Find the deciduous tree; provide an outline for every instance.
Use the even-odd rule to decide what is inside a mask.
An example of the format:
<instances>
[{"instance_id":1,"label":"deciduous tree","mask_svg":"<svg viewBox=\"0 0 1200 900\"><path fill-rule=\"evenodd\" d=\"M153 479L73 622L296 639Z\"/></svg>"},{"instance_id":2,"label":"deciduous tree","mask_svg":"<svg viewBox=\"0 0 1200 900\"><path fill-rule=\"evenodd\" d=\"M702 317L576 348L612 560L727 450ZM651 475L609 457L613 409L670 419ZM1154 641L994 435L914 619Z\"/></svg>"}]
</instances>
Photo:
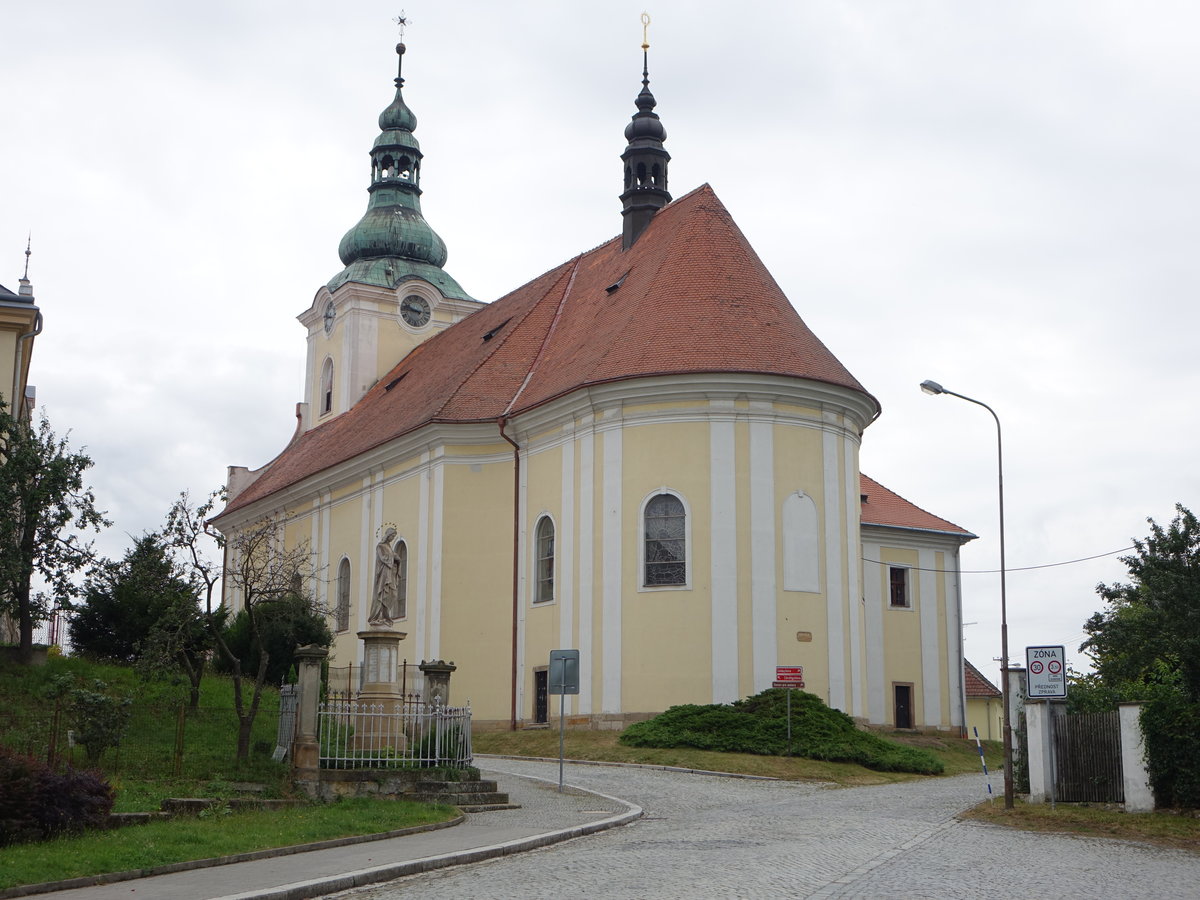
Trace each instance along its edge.
<instances>
[{"instance_id":1,"label":"deciduous tree","mask_svg":"<svg viewBox=\"0 0 1200 900\"><path fill-rule=\"evenodd\" d=\"M1200 522L1185 506L1177 505L1175 519L1165 528L1150 519L1151 534L1143 540L1135 540L1135 554L1121 558L1128 569L1130 582L1096 587L1108 608L1091 616L1084 627L1089 636L1081 648L1091 656L1101 680L1110 685L1156 685L1176 682L1190 702L1200 702Z\"/></svg>"},{"instance_id":2,"label":"deciduous tree","mask_svg":"<svg viewBox=\"0 0 1200 900\"><path fill-rule=\"evenodd\" d=\"M34 626L48 617L54 605L68 605L80 590L73 577L95 559L91 543L83 540L79 534L111 524L96 507L92 489L84 484L83 473L93 464L90 456L70 448L66 438L56 436L43 413L38 426L11 415L6 407L0 404L0 608L17 620L21 660L31 662ZM46 583L47 591L33 591L35 573Z\"/></svg>"}]
</instances>

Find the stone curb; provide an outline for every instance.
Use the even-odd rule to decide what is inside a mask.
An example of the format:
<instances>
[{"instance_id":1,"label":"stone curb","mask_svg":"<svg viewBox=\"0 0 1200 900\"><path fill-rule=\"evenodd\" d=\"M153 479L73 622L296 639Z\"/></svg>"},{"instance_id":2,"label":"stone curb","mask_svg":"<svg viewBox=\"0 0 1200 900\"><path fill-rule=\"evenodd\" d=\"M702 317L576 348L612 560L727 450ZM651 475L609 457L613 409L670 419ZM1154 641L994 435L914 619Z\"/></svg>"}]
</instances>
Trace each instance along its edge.
<instances>
[{"instance_id":1,"label":"stone curb","mask_svg":"<svg viewBox=\"0 0 1200 900\"><path fill-rule=\"evenodd\" d=\"M627 807L625 812L586 824L483 847L458 851L360 870L341 875L298 882L266 890L256 890L212 899L217 900L304 900L438 869L496 858L539 848L629 823L645 814L642 808L630 802L598 792L571 786L575 790ZM557 781L522 775L507 775L558 787Z\"/></svg>"},{"instance_id":2,"label":"stone curb","mask_svg":"<svg viewBox=\"0 0 1200 900\"><path fill-rule=\"evenodd\" d=\"M145 869L103 874L20 886L0 890L0 900L114 883L148 877L284 856L318 850L329 849L439 830L459 825L467 819L461 811L457 817L443 822L380 833L347 837L249 852L227 856L177 862Z\"/></svg>"},{"instance_id":3,"label":"stone curb","mask_svg":"<svg viewBox=\"0 0 1200 900\"><path fill-rule=\"evenodd\" d=\"M694 774L737 779L774 781L781 780L773 776L763 776L679 767L665 765L571 759L563 759L564 763L585 766L618 767L665 771L686 774ZM493 754L474 754L475 759L494 759L521 760L556 763L560 760L556 757L551 758Z\"/></svg>"}]
</instances>

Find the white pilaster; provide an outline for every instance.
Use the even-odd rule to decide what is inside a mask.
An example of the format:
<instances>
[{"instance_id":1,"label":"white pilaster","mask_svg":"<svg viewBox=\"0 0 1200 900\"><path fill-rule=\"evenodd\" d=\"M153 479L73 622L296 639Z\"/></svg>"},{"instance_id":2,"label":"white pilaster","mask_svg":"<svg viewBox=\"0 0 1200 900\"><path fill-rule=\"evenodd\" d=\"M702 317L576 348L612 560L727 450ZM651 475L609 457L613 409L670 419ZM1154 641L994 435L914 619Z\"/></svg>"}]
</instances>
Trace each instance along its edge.
<instances>
[{"instance_id":1,"label":"white pilaster","mask_svg":"<svg viewBox=\"0 0 1200 900\"><path fill-rule=\"evenodd\" d=\"M865 600L864 620L865 627L867 681L867 714L871 724L885 724L887 720L889 687L885 680L885 649L880 566L873 562L864 562L863 592ZM863 554L864 560L880 560L882 551L881 545L874 543L863 543Z\"/></svg>"},{"instance_id":2,"label":"white pilaster","mask_svg":"<svg viewBox=\"0 0 1200 900\"><path fill-rule=\"evenodd\" d=\"M863 608L863 597L860 583L862 566L861 555L861 486L858 475L857 456L857 446L849 440L843 440L844 456L843 465L845 492L846 528L846 545L849 550L847 562L847 587L849 622L849 641L851 682L850 715L859 717L865 714L862 653L864 637L862 629Z\"/></svg>"},{"instance_id":3,"label":"white pilaster","mask_svg":"<svg viewBox=\"0 0 1200 900\"><path fill-rule=\"evenodd\" d=\"M594 450L595 433L589 428L583 435L579 445L579 486L578 564L579 578L578 594L579 602L579 634L578 645L581 652L580 685L578 708L580 714L590 714L594 709L593 699L592 676L594 662L593 610L594 586L593 570L594 556L594 517L595 513Z\"/></svg>"},{"instance_id":4,"label":"white pilaster","mask_svg":"<svg viewBox=\"0 0 1200 900\"><path fill-rule=\"evenodd\" d=\"M605 713L617 713L621 712L622 657L622 431L617 427L603 431L603 459L602 612L601 634L603 650L602 663L602 691L601 710Z\"/></svg>"},{"instance_id":5,"label":"white pilaster","mask_svg":"<svg viewBox=\"0 0 1200 900\"><path fill-rule=\"evenodd\" d=\"M441 626L444 517L444 491L445 459L441 454L432 462L431 483L431 513L429 565L429 635L425 658L432 660L441 658L440 642Z\"/></svg>"},{"instance_id":6,"label":"white pilaster","mask_svg":"<svg viewBox=\"0 0 1200 900\"><path fill-rule=\"evenodd\" d=\"M577 526L575 519L575 441L571 440L563 444L561 452L562 465L561 476L561 513L555 547L557 571L555 575L555 587L559 617L559 647L566 649L577 648L574 626L575 603L574 596L574 560L576 543L575 539ZM566 696L567 705L573 712L577 707L577 696Z\"/></svg>"},{"instance_id":7,"label":"white pilaster","mask_svg":"<svg viewBox=\"0 0 1200 900\"><path fill-rule=\"evenodd\" d=\"M736 481L735 435L731 400L727 414L719 418L715 417L710 425L710 468L711 532L710 563L711 592L710 597L711 630L712 703L726 703L738 699L738 627Z\"/></svg>"},{"instance_id":8,"label":"white pilaster","mask_svg":"<svg viewBox=\"0 0 1200 900\"><path fill-rule=\"evenodd\" d=\"M822 437L823 479L823 497L822 510L824 519L826 589L829 668L829 694L827 701L829 705L843 711L847 710L845 643L845 589L842 545L843 539L841 504L844 495L841 486L840 455L838 451L839 437L827 430Z\"/></svg>"},{"instance_id":9,"label":"white pilaster","mask_svg":"<svg viewBox=\"0 0 1200 900\"><path fill-rule=\"evenodd\" d=\"M754 693L769 688L774 680L775 666L786 661L779 660L776 570L776 509L774 467L774 425L770 422L752 421L749 426L750 454L750 509L752 630Z\"/></svg>"},{"instance_id":10,"label":"white pilaster","mask_svg":"<svg viewBox=\"0 0 1200 900\"><path fill-rule=\"evenodd\" d=\"M938 621L937 578L934 551L923 549L918 552L918 564L920 571L916 573L919 586L918 596L921 637L923 724L936 727L941 724L941 663L942 657L939 638Z\"/></svg>"}]
</instances>

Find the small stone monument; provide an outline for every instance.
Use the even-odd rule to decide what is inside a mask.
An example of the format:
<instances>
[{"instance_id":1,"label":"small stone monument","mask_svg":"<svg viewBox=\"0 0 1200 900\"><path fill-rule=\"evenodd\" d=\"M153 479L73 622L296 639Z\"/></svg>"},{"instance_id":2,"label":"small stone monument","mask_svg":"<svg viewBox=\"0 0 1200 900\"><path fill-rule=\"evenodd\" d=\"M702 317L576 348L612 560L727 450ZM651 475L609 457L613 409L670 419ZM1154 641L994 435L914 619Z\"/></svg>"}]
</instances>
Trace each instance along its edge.
<instances>
[{"instance_id":1,"label":"small stone monument","mask_svg":"<svg viewBox=\"0 0 1200 900\"><path fill-rule=\"evenodd\" d=\"M448 663L442 660L422 661L418 667L424 676L424 684L423 699L425 703L449 706L449 685L451 674L457 667L452 661Z\"/></svg>"}]
</instances>

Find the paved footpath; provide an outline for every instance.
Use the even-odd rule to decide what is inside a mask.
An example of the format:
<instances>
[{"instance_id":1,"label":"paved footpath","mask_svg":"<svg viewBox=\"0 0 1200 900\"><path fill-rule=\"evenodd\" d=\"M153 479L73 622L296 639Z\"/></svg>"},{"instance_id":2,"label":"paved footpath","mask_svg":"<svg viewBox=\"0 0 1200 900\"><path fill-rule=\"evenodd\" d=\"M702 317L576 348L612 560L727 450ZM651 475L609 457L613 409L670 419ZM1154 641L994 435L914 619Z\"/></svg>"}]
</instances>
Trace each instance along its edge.
<instances>
[{"instance_id":1,"label":"paved footpath","mask_svg":"<svg viewBox=\"0 0 1200 900\"><path fill-rule=\"evenodd\" d=\"M1123 842L1040 834L954 821L954 816L980 799L981 779L971 776L876 787L837 789L808 784L728 778L640 768L567 765L566 782L584 790L557 793L557 764L481 758L479 762L524 808L472 815L462 825L424 834L43 895L58 900L112 900L139 896L159 900L276 900L336 896L348 900L488 898L885 898L1200 898L1200 855ZM490 860L430 871L429 867L472 859Z\"/></svg>"},{"instance_id":2,"label":"paved footpath","mask_svg":"<svg viewBox=\"0 0 1200 900\"><path fill-rule=\"evenodd\" d=\"M953 820L956 814L981 799L981 779L969 776L884 786L835 789L797 783L743 780L642 769L567 766L567 782L630 800L646 810L643 818L631 824L527 854L403 879L389 884L344 893L343 900L416 900L420 898L698 898L1044 898L1195 898L1200 896L1200 856L1125 842L1031 833ZM519 761L487 760L489 769L551 777L557 766Z\"/></svg>"}]
</instances>

